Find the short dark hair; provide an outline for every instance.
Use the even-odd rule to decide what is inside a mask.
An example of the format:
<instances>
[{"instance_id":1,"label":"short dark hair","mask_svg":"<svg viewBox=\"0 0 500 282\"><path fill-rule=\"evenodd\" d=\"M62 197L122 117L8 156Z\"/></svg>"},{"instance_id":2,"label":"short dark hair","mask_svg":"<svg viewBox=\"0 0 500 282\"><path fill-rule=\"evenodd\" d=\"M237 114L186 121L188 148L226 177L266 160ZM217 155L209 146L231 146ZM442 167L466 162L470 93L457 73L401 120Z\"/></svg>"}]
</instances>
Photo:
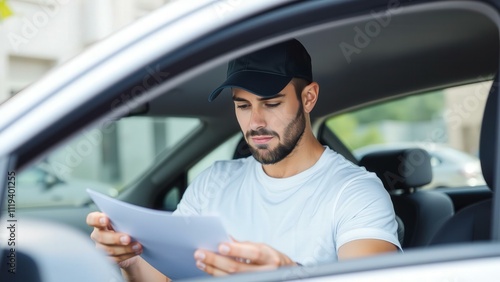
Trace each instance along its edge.
<instances>
[{"instance_id":1,"label":"short dark hair","mask_svg":"<svg viewBox=\"0 0 500 282\"><path fill-rule=\"evenodd\" d=\"M292 78L291 82L294 86L296 93L297 98L300 102L301 100L301 94L305 87L310 84L310 82L304 79L300 78Z\"/></svg>"}]
</instances>

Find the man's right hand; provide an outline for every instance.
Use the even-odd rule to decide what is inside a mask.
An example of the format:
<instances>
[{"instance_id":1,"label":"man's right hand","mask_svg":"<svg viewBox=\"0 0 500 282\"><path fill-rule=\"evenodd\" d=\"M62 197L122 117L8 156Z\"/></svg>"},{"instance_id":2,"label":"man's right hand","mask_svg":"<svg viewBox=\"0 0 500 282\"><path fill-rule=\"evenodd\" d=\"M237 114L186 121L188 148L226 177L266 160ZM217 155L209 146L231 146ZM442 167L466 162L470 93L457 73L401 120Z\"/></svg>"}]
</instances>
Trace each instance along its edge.
<instances>
[{"instance_id":1,"label":"man's right hand","mask_svg":"<svg viewBox=\"0 0 500 282\"><path fill-rule=\"evenodd\" d=\"M114 231L111 226L109 218L105 214L98 212L93 212L88 214L86 221L87 225L94 227L94 229L90 236L95 243L97 248L104 250L121 268L127 268L137 263L140 254L142 253L142 246L137 242L132 242L131 237L126 234Z\"/></svg>"}]
</instances>

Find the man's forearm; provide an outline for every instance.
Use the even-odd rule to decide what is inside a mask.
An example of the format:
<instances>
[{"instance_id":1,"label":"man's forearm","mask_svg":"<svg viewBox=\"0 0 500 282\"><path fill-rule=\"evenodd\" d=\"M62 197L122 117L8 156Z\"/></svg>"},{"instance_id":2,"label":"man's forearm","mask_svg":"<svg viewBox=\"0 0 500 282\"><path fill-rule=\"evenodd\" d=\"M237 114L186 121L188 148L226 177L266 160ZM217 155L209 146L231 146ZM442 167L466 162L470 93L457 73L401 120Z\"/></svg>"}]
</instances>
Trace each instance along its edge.
<instances>
[{"instance_id":1,"label":"man's forearm","mask_svg":"<svg viewBox=\"0 0 500 282\"><path fill-rule=\"evenodd\" d=\"M151 281L152 282L166 282L164 281L170 282L171 280L149 264L143 259L139 257L137 263L134 264L126 268L121 269L123 275L126 281L135 282Z\"/></svg>"}]
</instances>

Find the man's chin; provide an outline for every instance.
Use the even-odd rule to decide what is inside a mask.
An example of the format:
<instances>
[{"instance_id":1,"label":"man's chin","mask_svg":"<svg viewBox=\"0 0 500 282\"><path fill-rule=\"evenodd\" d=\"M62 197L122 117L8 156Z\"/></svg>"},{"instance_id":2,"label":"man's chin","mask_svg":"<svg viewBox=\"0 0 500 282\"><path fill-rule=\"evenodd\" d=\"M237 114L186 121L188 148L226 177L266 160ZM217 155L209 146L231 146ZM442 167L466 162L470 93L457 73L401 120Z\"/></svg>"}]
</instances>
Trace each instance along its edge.
<instances>
[{"instance_id":1,"label":"man's chin","mask_svg":"<svg viewBox=\"0 0 500 282\"><path fill-rule=\"evenodd\" d=\"M277 159L275 155L268 150L253 150L252 153L253 157L260 163L264 165L276 164L277 163L283 159Z\"/></svg>"},{"instance_id":2,"label":"man's chin","mask_svg":"<svg viewBox=\"0 0 500 282\"><path fill-rule=\"evenodd\" d=\"M277 161L268 159L259 158L254 155L254 157L260 164L265 165L272 165L277 163Z\"/></svg>"},{"instance_id":3,"label":"man's chin","mask_svg":"<svg viewBox=\"0 0 500 282\"><path fill-rule=\"evenodd\" d=\"M269 151L270 149L268 144L259 144L255 145L253 149L258 152L259 151Z\"/></svg>"},{"instance_id":4,"label":"man's chin","mask_svg":"<svg viewBox=\"0 0 500 282\"><path fill-rule=\"evenodd\" d=\"M273 160L270 160L271 155L268 150L266 147L266 149L260 148L252 148L251 152L252 152L253 157L259 162L263 164L268 164Z\"/></svg>"}]
</instances>

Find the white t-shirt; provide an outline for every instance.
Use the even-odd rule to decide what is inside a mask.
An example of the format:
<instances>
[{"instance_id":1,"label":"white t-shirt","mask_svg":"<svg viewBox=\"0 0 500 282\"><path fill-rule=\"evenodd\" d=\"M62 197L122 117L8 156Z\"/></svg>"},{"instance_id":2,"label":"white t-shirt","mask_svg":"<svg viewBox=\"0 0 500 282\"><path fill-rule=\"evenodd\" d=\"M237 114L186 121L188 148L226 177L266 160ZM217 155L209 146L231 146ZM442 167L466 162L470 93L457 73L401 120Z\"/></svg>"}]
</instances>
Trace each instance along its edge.
<instances>
[{"instance_id":1,"label":"white t-shirt","mask_svg":"<svg viewBox=\"0 0 500 282\"><path fill-rule=\"evenodd\" d=\"M391 200L379 179L373 174L353 164L331 149L326 148L319 160L310 168L296 175L286 178L272 178L265 173L261 164L251 156L245 159L217 162L198 176L186 191L174 214L187 215L219 215L229 235L240 241L248 241L265 243L285 254L295 261L307 265L336 261L338 248L349 241L360 239L378 239L388 241L400 248L397 233L397 224Z\"/></svg>"}]
</instances>

